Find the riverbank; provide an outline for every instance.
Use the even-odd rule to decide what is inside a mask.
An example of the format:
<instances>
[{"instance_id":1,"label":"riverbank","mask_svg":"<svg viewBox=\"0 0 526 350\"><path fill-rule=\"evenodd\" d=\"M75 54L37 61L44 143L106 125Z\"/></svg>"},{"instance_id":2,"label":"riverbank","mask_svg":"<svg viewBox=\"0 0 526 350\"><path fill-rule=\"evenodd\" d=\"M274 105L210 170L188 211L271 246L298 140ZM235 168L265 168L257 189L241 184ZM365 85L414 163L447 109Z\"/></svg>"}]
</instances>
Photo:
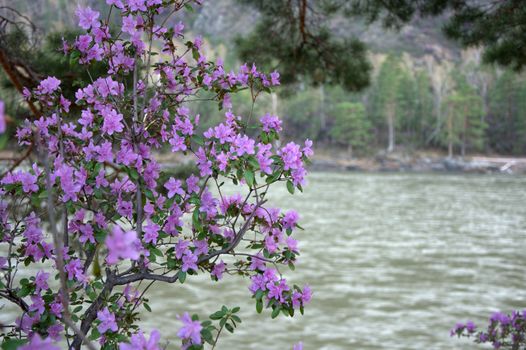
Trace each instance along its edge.
<instances>
[{"instance_id":1,"label":"riverbank","mask_svg":"<svg viewBox=\"0 0 526 350\"><path fill-rule=\"evenodd\" d=\"M376 156L362 157L350 157L348 153L332 149L317 149L312 159L312 164L308 167L313 171L338 171L361 172L404 172L427 173L465 173L494 174L498 173L509 174L526 174L526 158L499 156L476 155L465 157L447 157L447 155L436 152L415 152L409 153L397 152L391 153L379 152ZM192 171L189 158L179 154L175 155L169 152L160 152L155 155L162 166L172 168L175 164L189 167L188 171ZM0 151L0 169L5 168L21 155L11 151Z\"/></svg>"},{"instance_id":2,"label":"riverbank","mask_svg":"<svg viewBox=\"0 0 526 350\"><path fill-rule=\"evenodd\" d=\"M526 158L494 156L477 155L462 157L449 157L443 154L430 152L398 153L389 153L379 152L376 156L368 157L350 157L343 152L323 150L318 150L313 158L311 166L311 170L318 171L325 171L329 170L338 171L386 172L414 172L425 173L434 172L443 173L447 172L460 173L467 173L490 174L500 173L509 174L526 174Z\"/></svg>"}]
</instances>

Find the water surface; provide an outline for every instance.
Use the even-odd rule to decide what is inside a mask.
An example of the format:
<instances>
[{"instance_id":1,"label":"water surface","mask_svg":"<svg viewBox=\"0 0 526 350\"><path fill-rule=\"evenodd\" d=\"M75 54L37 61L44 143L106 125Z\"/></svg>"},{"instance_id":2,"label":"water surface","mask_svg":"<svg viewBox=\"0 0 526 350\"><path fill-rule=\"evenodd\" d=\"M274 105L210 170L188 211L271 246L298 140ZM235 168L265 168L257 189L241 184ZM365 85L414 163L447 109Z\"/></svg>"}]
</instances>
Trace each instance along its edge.
<instances>
[{"instance_id":1,"label":"water surface","mask_svg":"<svg viewBox=\"0 0 526 350\"><path fill-rule=\"evenodd\" d=\"M271 319L268 311L258 316L247 289L249 281L230 276L218 284L205 279L191 278L183 285L156 285L151 294L153 313L145 316L145 326L159 328L164 335L173 340L179 324L175 316L185 310L206 316L221 305L240 305L243 322L234 336L226 334L215 349L291 349L293 343L302 340L308 349L483 349L470 342L449 337L449 330L458 320L484 322L492 311L526 307L526 178L492 175L377 174L313 173L304 194L289 195L284 187L270 193L271 202L285 208L296 208L301 214L304 231L297 233L302 254L295 272L285 270L287 279L298 284L309 283L314 291L314 298L303 317Z\"/></svg>"},{"instance_id":2,"label":"water surface","mask_svg":"<svg viewBox=\"0 0 526 350\"><path fill-rule=\"evenodd\" d=\"M449 337L449 330L458 320L484 323L491 312L526 307L526 177L483 175L312 173L304 193L290 196L283 185L270 193L270 204L300 211L304 230L296 233L302 253L295 272L284 269L288 282L299 284L309 283L314 291L313 301L306 309L305 315L292 318L279 317L273 321L268 310L258 315L248 290L249 280L229 276L219 283L213 282L203 276L189 277L184 285L155 283L149 293L153 313L143 312L143 325L147 331L157 327L172 344L169 349L180 348L176 333L181 324L175 317L185 311L200 314L202 318L217 310L221 305L240 306L243 322L233 335L227 334L222 338L215 350L246 349L268 350L292 349L292 344L303 340L306 350L381 349L409 349L464 350L488 348ZM0 311L0 322L14 319L16 310L8 305Z\"/></svg>"}]
</instances>

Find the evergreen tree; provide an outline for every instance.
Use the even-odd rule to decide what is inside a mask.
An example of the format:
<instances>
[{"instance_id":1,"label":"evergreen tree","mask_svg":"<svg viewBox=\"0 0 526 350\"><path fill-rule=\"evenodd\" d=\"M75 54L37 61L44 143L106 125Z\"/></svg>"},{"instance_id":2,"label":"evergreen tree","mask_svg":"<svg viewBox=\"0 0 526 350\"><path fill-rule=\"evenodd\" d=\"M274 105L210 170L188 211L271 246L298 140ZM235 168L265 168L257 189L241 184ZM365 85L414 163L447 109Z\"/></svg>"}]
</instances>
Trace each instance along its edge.
<instances>
[{"instance_id":1,"label":"evergreen tree","mask_svg":"<svg viewBox=\"0 0 526 350\"><path fill-rule=\"evenodd\" d=\"M350 155L352 155L354 151L364 151L371 141L371 123L367 118L365 112L365 107L362 103L350 102L342 102L332 107L331 115L333 119L333 123L330 132L332 139L337 143L348 147Z\"/></svg>"},{"instance_id":2,"label":"evergreen tree","mask_svg":"<svg viewBox=\"0 0 526 350\"><path fill-rule=\"evenodd\" d=\"M334 35L328 26L331 18L337 13L332 8L328 8L324 1L302 0L297 1L281 0L238 0L259 9L261 16L253 32L246 36L237 40L237 48L243 61L256 62L268 69L277 69L282 75L282 83L286 84L297 83L302 81L316 85L323 84L338 84L351 91L361 90L369 84L369 74L371 70L365 45L355 38L340 38Z\"/></svg>"},{"instance_id":3,"label":"evergreen tree","mask_svg":"<svg viewBox=\"0 0 526 350\"><path fill-rule=\"evenodd\" d=\"M415 137L415 141L419 147L426 147L426 142L432 133L435 126L435 115L433 98L433 93L430 78L426 71L420 70L415 73L415 83L416 89L415 94L416 98L415 111L414 113L415 117L415 126L416 130Z\"/></svg>"},{"instance_id":4,"label":"evergreen tree","mask_svg":"<svg viewBox=\"0 0 526 350\"><path fill-rule=\"evenodd\" d=\"M448 156L452 157L454 153L454 147L459 145L461 155L465 156L468 147L474 150L482 150L484 145L484 132L486 128L486 124L481 117L483 113L483 102L481 97L477 94L475 89L468 84L464 76L459 71L453 71L454 76L455 86L451 94L444 100L446 116L446 126L443 132L442 138L448 149Z\"/></svg>"},{"instance_id":5,"label":"evergreen tree","mask_svg":"<svg viewBox=\"0 0 526 350\"><path fill-rule=\"evenodd\" d=\"M519 153L525 151L526 139L526 83L523 77L517 76L513 71L505 70L499 77L490 89L490 97L488 117L488 121L489 127L487 132L489 145L491 149L499 153Z\"/></svg>"},{"instance_id":6,"label":"evergreen tree","mask_svg":"<svg viewBox=\"0 0 526 350\"><path fill-rule=\"evenodd\" d=\"M387 131L387 151L391 152L395 149L397 120L397 114L401 114L403 110L400 104L400 91L401 82L405 79L401 61L399 57L394 55L389 55L383 63L378 74L375 84L371 91L370 98L370 113L375 123L378 130L383 131Z\"/></svg>"}]
</instances>

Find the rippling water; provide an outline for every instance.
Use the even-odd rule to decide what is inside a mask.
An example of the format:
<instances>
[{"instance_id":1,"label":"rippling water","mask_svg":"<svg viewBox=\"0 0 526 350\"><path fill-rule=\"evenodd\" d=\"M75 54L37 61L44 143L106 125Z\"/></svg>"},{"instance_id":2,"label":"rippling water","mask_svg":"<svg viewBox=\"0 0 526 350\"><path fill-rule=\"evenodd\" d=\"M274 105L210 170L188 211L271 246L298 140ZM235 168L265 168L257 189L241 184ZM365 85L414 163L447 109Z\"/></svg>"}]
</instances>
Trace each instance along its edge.
<instances>
[{"instance_id":1,"label":"rippling water","mask_svg":"<svg viewBox=\"0 0 526 350\"><path fill-rule=\"evenodd\" d=\"M215 349L292 349L292 344L302 340L306 350L321 349L483 349L468 341L449 338L449 329L459 320L485 321L492 311L526 307L526 177L491 176L392 174L349 174L313 173L304 194L289 195L284 186L270 193L271 202L278 206L297 209L302 215L302 226L306 229L297 233L302 253L296 271L286 271L287 280L298 284L309 283L315 294L305 314L290 318L279 317L273 321L268 310L258 315L247 288L250 281L230 276L218 283L200 277L188 278L184 285L154 284L149 294L153 313L144 313L143 324L147 330L158 328L166 339L178 344L175 334L180 324L175 316L185 311L200 314L202 318L217 310L223 304L229 306L240 305L243 322L233 335L225 334Z\"/></svg>"},{"instance_id":2,"label":"rippling water","mask_svg":"<svg viewBox=\"0 0 526 350\"><path fill-rule=\"evenodd\" d=\"M215 349L291 349L293 343L303 339L306 349L481 349L469 341L449 338L449 330L458 319L484 322L492 311L526 307L526 177L447 175L385 174L343 174L313 173L304 194L290 196L283 187L271 193L272 203L301 211L304 231L298 233L302 255L296 271L286 273L288 279L298 284L308 282L316 293L304 316L271 319L268 311L258 315L247 291L248 281L233 276L217 284L204 279L188 279L185 285L156 285L151 294L154 312L145 317L145 327L158 327L163 334L174 340L179 323L175 316L185 310L206 316L222 304L241 306L243 322L234 335L226 334Z\"/></svg>"}]
</instances>

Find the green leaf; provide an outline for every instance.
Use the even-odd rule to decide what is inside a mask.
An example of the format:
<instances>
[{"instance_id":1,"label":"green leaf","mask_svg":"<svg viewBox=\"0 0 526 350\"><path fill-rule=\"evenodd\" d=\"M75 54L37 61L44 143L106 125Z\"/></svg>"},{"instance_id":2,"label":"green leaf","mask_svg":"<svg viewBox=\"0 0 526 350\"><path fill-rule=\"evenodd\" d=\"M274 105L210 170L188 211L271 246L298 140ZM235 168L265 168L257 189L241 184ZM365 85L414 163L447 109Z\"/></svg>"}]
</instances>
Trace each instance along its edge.
<instances>
[{"instance_id":1,"label":"green leaf","mask_svg":"<svg viewBox=\"0 0 526 350\"><path fill-rule=\"evenodd\" d=\"M15 350L28 342L27 341L26 339L9 339L7 340L6 340L2 343L1 348L3 350Z\"/></svg>"},{"instance_id":2,"label":"green leaf","mask_svg":"<svg viewBox=\"0 0 526 350\"><path fill-rule=\"evenodd\" d=\"M222 318L225 314L226 313L222 311L218 311L214 313L209 316L210 319L214 320L218 320Z\"/></svg>"},{"instance_id":3,"label":"green leaf","mask_svg":"<svg viewBox=\"0 0 526 350\"><path fill-rule=\"evenodd\" d=\"M82 308L82 305L81 305L77 306L77 307L73 309L73 313L76 313L82 310L83 306Z\"/></svg>"},{"instance_id":4,"label":"green leaf","mask_svg":"<svg viewBox=\"0 0 526 350\"><path fill-rule=\"evenodd\" d=\"M261 313L263 308L263 303L261 299L258 299L256 303L256 309L257 313Z\"/></svg>"},{"instance_id":5,"label":"green leaf","mask_svg":"<svg viewBox=\"0 0 526 350\"><path fill-rule=\"evenodd\" d=\"M149 304L145 303L143 305L145 309L149 312L152 312L151 307L150 308Z\"/></svg>"},{"instance_id":6,"label":"green leaf","mask_svg":"<svg viewBox=\"0 0 526 350\"><path fill-rule=\"evenodd\" d=\"M214 340L211 332L207 329L203 329L201 332L201 335L204 340L211 345L214 345Z\"/></svg>"},{"instance_id":7,"label":"green leaf","mask_svg":"<svg viewBox=\"0 0 526 350\"><path fill-rule=\"evenodd\" d=\"M193 211L192 219L193 225L197 231L201 231L202 227L200 220L200 215L199 208L195 208L194 213Z\"/></svg>"},{"instance_id":8,"label":"green leaf","mask_svg":"<svg viewBox=\"0 0 526 350\"><path fill-rule=\"evenodd\" d=\"M277 308L273 309L271 316L272 319L276 318L279 314L280 313L280 309L279 307L275 307Z\"/></svg>"},{"instance_id":9,"label":"green leaf","mask_svg":"<svg viewBox=\"0 0 526 350\"><path fill-rule=\"evenodd\" d=\"M197 135L192 138L192 139L195 143L201 146L204 146L205 142L204 137L199 135Z\"/></svg>"},{"instance_id":10,"label":"green leaf","mask_svg":"<svg viewBox=\"0 0 526 350\"><path fill-rule=\"evenodd\" d=\"M288 180L286 185L287 187L287 189L290 194L294 194L295 190L294 183L293 185L292 181Z\"/></svg>"},{"instance_id":11,"label":"green leaf","mask_svg":"<svg viewBox=\"0 0 526 350\"><path fill-rule=\"evenodd\" d=\"M230 333L233 333L234 331L234 329L232 325L228 323L227 324L226 322L225 327Z\"/></svg>"},{"instance_id":12,"label":"green leaf","mask_svg":"<svg viewBox=\"0 0 526 350\"><path fill-rule=\"evenodd\" d=\"M179 281L182 285L185 282L186 278L186 272L180 271L179 270L178 277Z\"/></svg>"},{"instance_id":13,"label":"green leaf","mask_svg":"<svg viewBox=\"0 0 526 350\"><path fill-rule=\"evenodd\" d=\"M236 313L240 311L240 307L237 306L235 307L231 310L233 312L231 313Z\"/></svg>"},{"instance_id":14,"label":"green leaf","mask_svg":"<svg viewBox=\"0 0 526 350\"><path fill-rule=\"evenodd\" d=\"M244 177L247 183L250 187L253 187L255 182L255 176L253 171L249 170L247 170L244 175Z\"/></svg>"}]
</instances>

